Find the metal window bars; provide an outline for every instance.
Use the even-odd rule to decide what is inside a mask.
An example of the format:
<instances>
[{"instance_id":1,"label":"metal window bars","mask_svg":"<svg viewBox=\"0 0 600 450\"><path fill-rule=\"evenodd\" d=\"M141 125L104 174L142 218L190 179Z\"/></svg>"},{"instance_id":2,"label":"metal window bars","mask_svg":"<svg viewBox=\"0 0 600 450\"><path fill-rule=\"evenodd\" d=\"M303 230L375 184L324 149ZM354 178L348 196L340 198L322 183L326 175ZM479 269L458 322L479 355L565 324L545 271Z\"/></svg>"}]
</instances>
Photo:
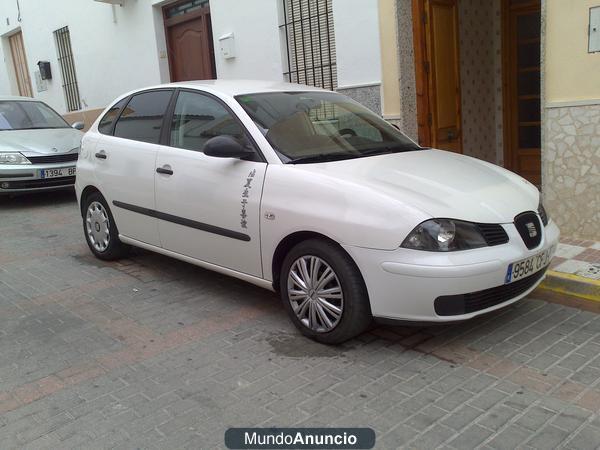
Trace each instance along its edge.
<instances>
[{"instance_id":1,"label":"metal window bars","mask_svg":"<svg viewBox=\"0 0 600 450\"><path fill-rule=\"evenodd\" d=\"M68 111L75 111L81 109L81 103L73 57L69 30L67 26L54 31L55 40L58 54L58 58L63 84L62 84Z\"/></svg>"},{"instance_id":2,"label":"metal window bars","mask_svg":"<svg viewBox=\"0 0 600 450\"><path fill-rule=\"evenodd\" d=\"M288 71L283 74L289 81L334 90L337 86L337 78L335 40L333 24L332 0L283 0L283 17L284 23L279 27L285 32Z\"/></svg>"}]
</instances>

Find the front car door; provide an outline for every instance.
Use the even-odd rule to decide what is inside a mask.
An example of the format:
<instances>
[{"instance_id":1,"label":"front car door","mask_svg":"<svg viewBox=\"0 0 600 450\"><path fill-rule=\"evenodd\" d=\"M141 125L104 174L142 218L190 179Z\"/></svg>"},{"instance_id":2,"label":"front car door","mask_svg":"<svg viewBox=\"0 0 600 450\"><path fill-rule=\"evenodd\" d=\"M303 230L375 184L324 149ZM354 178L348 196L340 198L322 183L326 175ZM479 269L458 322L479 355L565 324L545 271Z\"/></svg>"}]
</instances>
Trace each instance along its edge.
<instances>
[{"instance_id":1,"label":"front car door","mask_svg":"<svg viewBox=\"0 0 600 450\"><path fill-rule=\"evenodd\" d=\"M157 220L144 212L155 209L154 180L158 147L164 116L174 89L164 89L138 93L119 102L107 112L99 124L98 129L102 136L95 149L96 172L99 183L98 187L109 204L120 234L153 245L160 245ZM115 115L119 119L113 124Z\"/></svg>"},{"instance_id":2,"label":"front car door","mask_svg":"<svg viewBox=\"0 0 600 450\"><path fill-rule=\"evenodd\" d=\"M257 152L254 161L206 156L202 151L205 144L212 136L229 135L256 149L255 145L234 113L220 100L210 95L196 91L180 90L177 95L169 131L168 144L159 148L156 167L164 172L155 174L156 206L159 216L159 231L163 248L196 259L257 277L263 277L260 250L260 202L267 165Z\"/></svg>"}]
</instances>

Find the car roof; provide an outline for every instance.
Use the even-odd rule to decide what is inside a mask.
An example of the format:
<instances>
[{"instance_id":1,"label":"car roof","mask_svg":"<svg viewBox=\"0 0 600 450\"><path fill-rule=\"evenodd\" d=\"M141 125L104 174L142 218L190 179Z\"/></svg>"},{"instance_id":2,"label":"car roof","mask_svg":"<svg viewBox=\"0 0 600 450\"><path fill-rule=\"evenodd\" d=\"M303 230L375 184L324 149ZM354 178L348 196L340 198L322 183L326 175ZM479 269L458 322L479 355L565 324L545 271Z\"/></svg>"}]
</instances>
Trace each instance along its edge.
<instances>
[{"instance_id":1,"label":"car roof","mask_svg":"<svg viewBox=\"0 0 600 450\"><path fill-rule=\"evenodd\" d=\"M31 97L15 96L4 95L0 95L0 101L38 101L40 100Z\"/></svg>"},{"instance_id":2,"label":"car roof","mask_svg":"<svg viewBox=\"0 0 600 450\"><path fill-rule=\"evenodd\" d=\"M247 94L288 91L323 91L323 89L305 85L276 81L258 80L220 79L218 80L203 80L179 82L162 85L162 87L176 87L203 88L232 96Z\"/></svg>"}]
</instances>

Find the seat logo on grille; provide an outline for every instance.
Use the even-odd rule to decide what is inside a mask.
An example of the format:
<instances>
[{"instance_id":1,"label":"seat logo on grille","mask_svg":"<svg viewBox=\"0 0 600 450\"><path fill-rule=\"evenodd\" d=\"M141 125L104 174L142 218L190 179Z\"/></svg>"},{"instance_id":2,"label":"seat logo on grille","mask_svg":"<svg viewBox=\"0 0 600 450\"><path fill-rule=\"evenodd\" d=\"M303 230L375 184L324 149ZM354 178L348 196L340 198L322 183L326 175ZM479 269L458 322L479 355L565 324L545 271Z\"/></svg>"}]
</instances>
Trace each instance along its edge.
<instances>
[{"instance_id":1,"label":"seat logo on grille","mask_svg":"<svg viewBox=\"0 0 600 450\"><path fill-rule=\"evenodd\" d=\"M536 237L538 233L535 225L533 222L528 222L527 224L526 222L526 227L529 233L529 236L532 238Z\"/></svg>"}]
</instances>

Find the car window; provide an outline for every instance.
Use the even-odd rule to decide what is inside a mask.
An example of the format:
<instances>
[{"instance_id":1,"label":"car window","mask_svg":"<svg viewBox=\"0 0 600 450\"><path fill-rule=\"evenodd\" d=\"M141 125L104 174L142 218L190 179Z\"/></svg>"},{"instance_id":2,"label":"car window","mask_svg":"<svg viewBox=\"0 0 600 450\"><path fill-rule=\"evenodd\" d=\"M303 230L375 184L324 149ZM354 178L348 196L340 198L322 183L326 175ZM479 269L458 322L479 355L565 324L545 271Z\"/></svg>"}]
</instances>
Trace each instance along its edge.
<instances>
[{"instance_id":1,"label":"car window","mask_svg":"<svg viewBox=\"0 0 600 450\"><path fill-rule=\"evenodd\" d=\"M171 127L170 146L201 152L205 144L210 138L223 135L227 135L243 141L245 145L248 145L242 126L220 102L206 95L185 91L181 91L178 96Z\"/></svg>"},{"instance_id":2,"label":"car window","mask_svg":"<svg viewBox=\"0 0 600 450\"><path fill-rule=\"evenodd\" d=\"M98 126L99 132L103 134L111 134L113 122L116 120L118 114L121 109L125 104L128 98L126 97L111 107L106 113L101 120Z\"/></svg>"},{"instance_id":3,"label":"car window","mask_svg":"<svg viewBox=\"0 0 600 450\"><path fill-rule=\"evenodd\" d=\"M312 162L326 160L356 158L388 153L418 150L419 146L376 114L345 96L336 93L321 91L307 92L277 92L242 95L235 97L262 132L283 162Z\"/></svg>"},{"instance_id":4,"label":"car window","mask_svg":"<svg viewBox=\"0 0 600 450\"><path fill-rule=\"evenodd\" d=\"M133 96L121 114L115 126L114 136L134 140L151 143L159 143L162 123L164 115L172 94L172 90L162 90L141 93Z\"/></svg>"},{"instance_id":5,"label":"car window","mask_svg":"<svg viewBox=\"0 0 600 450\"><path fill-rule=\"evenodd\" d=\"M70 128L61 116L44 103L32 101L0 101L0 131L7 130L41 129L64 128Z\"/></svg>"}]
</instances>

